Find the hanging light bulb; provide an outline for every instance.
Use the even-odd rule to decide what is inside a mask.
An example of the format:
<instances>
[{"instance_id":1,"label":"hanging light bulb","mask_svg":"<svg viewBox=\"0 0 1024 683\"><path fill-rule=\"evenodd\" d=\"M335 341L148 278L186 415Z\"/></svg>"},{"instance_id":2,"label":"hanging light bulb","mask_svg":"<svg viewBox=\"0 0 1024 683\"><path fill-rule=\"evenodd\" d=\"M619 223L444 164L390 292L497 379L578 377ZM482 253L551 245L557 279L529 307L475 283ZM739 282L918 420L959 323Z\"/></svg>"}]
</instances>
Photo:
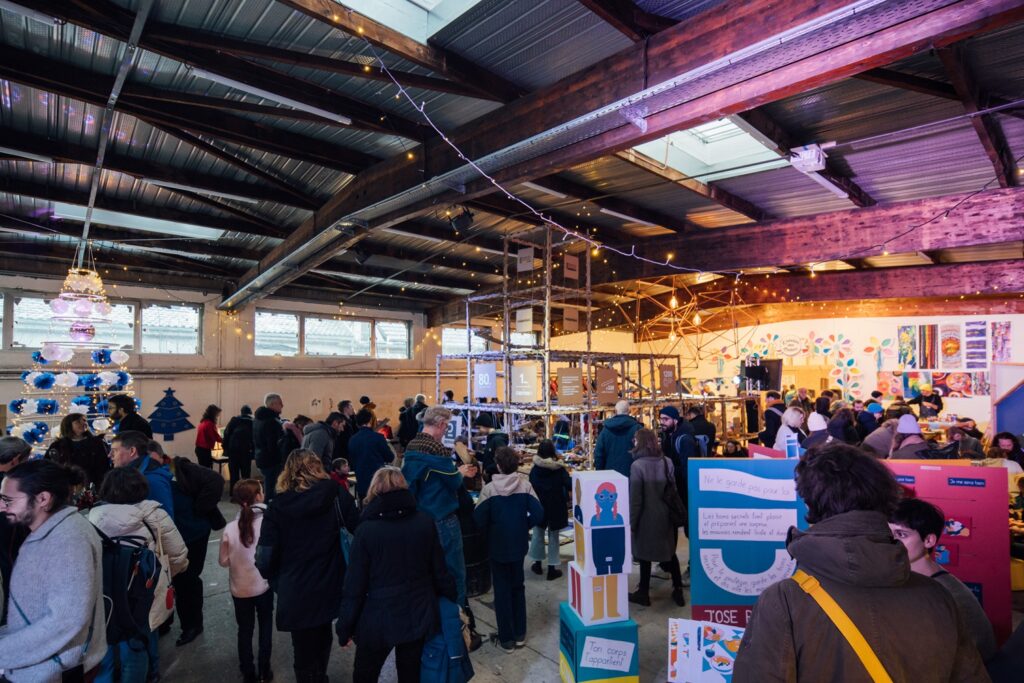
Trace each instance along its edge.
<instances>
[{"instance_id":1,"label":"hanging light bulb","mask_svg":"<svg viewBox=\"0 0 1024 683\"><path fill-rule=\"evenodd\" d=\"M694 325L700 325L702 321L701 315L700 314L698 310L694 315L693 320Z\"/></svg>"},{"instance_id":2,"label":"hanging light bulb","mask_svg":"<svg viewBox=\"0 0 1024 683\"><path fill-rule=\"evenodd\" d=\"M674 329L670 332L669 339L669 340L673 342L677 340L677 336L675 331Z\"/></svg>"},{"instance_id":3,"label":"hanging light bulb","mask_svg":"<svg viewBox=\"0 0 1024 683\"><path fill-rule=\"evenodd\" d=\"M673 310L674 309L678 307L678 301L675 295L673 294L670 300L670 306Z\"/></svg>"}]
</instances>

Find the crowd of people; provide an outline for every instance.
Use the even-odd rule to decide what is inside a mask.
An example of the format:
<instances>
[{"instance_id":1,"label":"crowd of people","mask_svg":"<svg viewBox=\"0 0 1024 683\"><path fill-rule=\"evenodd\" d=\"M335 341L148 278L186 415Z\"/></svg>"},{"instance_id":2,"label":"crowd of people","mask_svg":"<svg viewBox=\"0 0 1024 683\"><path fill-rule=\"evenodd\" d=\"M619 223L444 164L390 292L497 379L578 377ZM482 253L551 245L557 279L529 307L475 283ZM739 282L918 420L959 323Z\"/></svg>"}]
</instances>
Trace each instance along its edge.
<instances>
[{"instance_id":1,"label":"crowd of people","mask_svg":"<svg viewBox=\"0 0 1024 683\"><path fill-rule=\"evenodd\" d=\"M204 633L203 572L212 532L221 530L217 562L227 569L237 628L237 667L244 683L272 681L273 630L290 634L294 681L324 683L333 647L355 647L353 681L377 681L384 662L394 652L399 681L464 680L473 673L468 654L482 643L469 602L469 558L484 557L493 590L497 648L511 654L528 643L525 567L553 582L562 577L559 534L567 525L572 493L570 473L555 439L539 441L527 476L497 414L482 413L473 424L482 438L475 453L463 431L453 450L442 443L450 423L467 417L444 406L428 406L424 395L406 399L399 414L396 449L370 398L342 402L320 422L300 414L285 420L283 397L271 392L255 411L244 405L220 433L220 407L208 406L197 429L194 459L167 455L131 401L111 401L112 439L92 434L84 415L68 415L44 457L33 459L30 445L15 437L0 438L0 572L4 597L0 614L0 674L11 681L91 680L148 683L160 680L159 641L178 622L176 645L183 648ZM878 457L931 457L910 402L846 401L827 392L813 400L801 389L787 401L769 391L761 443L777 447L795 439L807 452L797 467L797 488L808 504L810 531L792 533L788 548L803 569L831 593L857 602L852 619L878 627L865 635L872 644L919 619L944 626L928 645L943 652L926 663L889 646L878 655L890 672L934 671L939 680L979 680L996 649L991 627L968 590L933 561L933 553L942 531L942 513L923 501L906 500ZM662 406L655 425L645 426L623 399L599 428L594 465L628 477L633 558L639 564L639 582L627 599L637 605L652 605L652 572L657 565L672 580L668 598L684 607L690 575L675 553L680 529L688 535L686 476L689 457L745 456L741 442L719 437L700 405ZM737 659L737 680L823 680L855 664L830 653L839 646L803 647L826 635L821 614L806 606L795 612L796 582L782 582L763 593ZM974 421L962 420L946 434L959 453L995 457L1019 466L1024 453L1013 434L996 434L987 453ZM112 568L129 561L159 577L111 590ZM225 480L213 467L218 443L228 463L230 496L238 512L229 523L220 512ZM928 392L917 404L921 413L942 409L941 398ZM895 603L909 615L883 625L882 609Z\"/></svg>"}]
</instances>

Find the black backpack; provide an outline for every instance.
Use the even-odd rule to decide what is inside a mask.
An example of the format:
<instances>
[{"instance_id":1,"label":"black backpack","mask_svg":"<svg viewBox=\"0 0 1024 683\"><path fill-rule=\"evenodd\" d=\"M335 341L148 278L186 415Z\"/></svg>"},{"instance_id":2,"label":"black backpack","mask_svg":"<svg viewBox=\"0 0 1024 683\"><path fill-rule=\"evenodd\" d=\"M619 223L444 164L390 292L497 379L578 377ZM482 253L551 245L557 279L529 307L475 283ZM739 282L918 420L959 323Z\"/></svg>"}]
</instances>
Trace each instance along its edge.
<instances>
[{"instance_id":1,"label":"black backpack","mask_svg":"<svg viewBox=\"0 0 1024 683\"><path fill-rule=\"evenodd\" d=\"M147 638L150 631L149 617L161 568L160 563L155 553L150 549L146 538L134 535L110 537L97 528L102 541L103 585L107 641L110 645L134 638Z\"/></svg>"}]
</instances>

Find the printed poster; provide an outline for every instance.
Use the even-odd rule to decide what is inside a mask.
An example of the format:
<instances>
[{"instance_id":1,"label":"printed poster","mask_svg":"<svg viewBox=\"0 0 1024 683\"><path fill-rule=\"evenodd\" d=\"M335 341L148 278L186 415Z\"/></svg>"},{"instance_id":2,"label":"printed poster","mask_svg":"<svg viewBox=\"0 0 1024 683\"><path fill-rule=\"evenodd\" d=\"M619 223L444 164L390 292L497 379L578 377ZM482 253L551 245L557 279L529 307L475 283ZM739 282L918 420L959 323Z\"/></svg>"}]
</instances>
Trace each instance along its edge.
<instances>
[{"instance_id":1,"label":"printed poster","mask_svg":"<svg viewBox=\"0 0 1024 683\"><path fill-rule=\"evenodd\" d=\"M538 370L537 363L521 363L513 365L511 375L512 380L511 399L513 403L532 403L538 401Z\"/></svg>"},{"instance_id":2,"label":"printed poster","mask_svg":"<svg viewBox=\"0 0 1024 683\"><path fill-rule=\"evenodd\" d=\"M736 655L745 629L733 626L708 622L683 619L669 619L668 632L669 647L668 682L673 683L731 683Z\"/></svg>"},{"instance_id":3,"label":"printed poster","mask_svg":"<svg viewBox=\"0 0 1024 683\"><path fill-rule=\"evenodd\" d=\"M676 380L676 365L661 365L659 368L659 392L662 394L673 394L677 392L678 388Z\"/></svg>"},{"instance_id":4,"label":"printed poster","mask_svg":"<svg viewBox=\"0 0 1024 683\"><path fill-rule=\"evenodd\" d=\"M534 247L523 247L518 250L517 255L517 272L519 273L531 271L534 269Z\"/></svg>"},{"instance_id":5,"label":"printed poster","mask_svg":"<svg viewBox=\"0 0 1024 683\"><path fill-rule=\"evenodd\" d=\"M1006 362L1010 361L1011 355L1011 321L991 322L991 349L992 355L991 360L994 362Z\"/></svg>"},{"instance_id":6,"label":"printed poster","mask_svg":"<svg viewBox=\"0 0 1024 683\"><path fill-rule=\"evenodd\" d=\"M583 387L582 370L578 367L565 367L557 369L556 373L558 385L558 397L560 404L566 405L582 403L582 393Z\"/></svg>"},{"instance_id":7,"label":"printed poster","mask_svg":"<svg viewBox=\"0 0 1024 683\"><path fill-rule=\"evenodd\" d=\"M989 372L977 372L972 374L973 396L991 396L991 386Z\"/></svg>"},{"instance_id":8,"label":"printed poster","mask_svg":"<svg viewBox=\"0 0 1024 683\"><path fill-rule=\"evenodd\" d=\"M618 387L618 372L611 368L597 367L595 373L597 388L597 393L596 397L599 404L614 404L619 400Z\"/></svg>"},{"instance_id":9,"label":"printed poster","mask_svg":"<svg viewBox=\"0 0 1024 683\"><path fill-rule=\"evenodd\" d=\"M533 310L531 307L516 309L515 322L515 331L519 333L528 333L533 331Z\"/></svg>"},{"instance_id":10,"label":"printed poster","mask_svg":"<svg viewBox=\"0 0 1024 683\"><path fill-rule=\"evenodd\" d=\"M936 372L932 374L932 384L933 388L940 396L947 397L969 397L974 395L973 390L973 378L971 373L959 372L946 373Z\"/></svg>"},{"instance_id":11,"label":"printed poster","mask_svg":"<svg viewBox=\"0 0 1024 683\"><path fill-rule=\"evenodd\" d=\"M878 371L876 381L876 388L883 393L883 400L892 400L898 396L902 396L903 388L902 371Z\"/></svg>"},{"instance_id":12,"label":"printed poster","mask_svg":"<svg viewBox=\"0 0 1024 683\"><path fill-rule=\"evenodd\" d=\"M913 325L899 326L897 335L898 345L898 362L901 367L914 369L918 367L917 362L917 326Z\"/></svg>"},{"instance_id":13,"label":"printed poster","mask_svg":"<svg viewBox=\"0 0 1024 683\"><path fill-rule=\"evenodd\" d=\"M939 353L939 326L933 324L929 325L922 325L918 327L919 339L918 350L919 356L918 363L918 367L922 369L933 369L939 367L938 361Z\"/></svg>"},{"instance_id":14,"label":"printed poster","mask_svg":"<svg viewBox=\"0 0 1024 683\"><path fill-rule=\"evenodd\" d=\"M786 550L785 543L790 526L807 529L806 507L796 493L793 472L798 459L690 459L688 465L688 482L690 529L690 556L692 616L697 619L733 626L745 627L757 597L766 587L793 574L797 566Z\"/></svg>"},{"instance_id":15,"label":"printed poster","mask_svg":"<svg viewBox=\"0 0 1024 683\"><path fill-rule=\"evenodd\" d=\"M567 254L564 257L563 275L565 279L579 280L579 260L578 256Z\"/></svg>"},{"instance_id":16,"label":"printed poster","mask_svg":"<svg viewBox=\"0 0 1024 683\"><path fill-rule=\"evenodd\" d=\"M986 321L969 321L964 324L964 367L969 370L988 370L988 355L987 350L988 346L987 335L988 328Z\"/></svg>"},{"instance_id":17,"label":"printed poster","mask_svg":"<svg viewBox=\"0 0 1024 683\"><path fill-rule=\"evenodd\" d=\"M579 310L571 307L567 307L563 309L563 318L562 329L566 332L579 331Z\"/></svg>"},{"instance_id":18,"label":"printed poster","mask_svg":"<svg viewBox=\"0 0 1024 683\"><path fill-rule=\"evenodd\" d=\"M1006 469L1001 467L973 467L926 464L910 461L889 461L884 463L894 472L899 482L916 496L938 506L946 517L945 531L939 540L944 549L939 558L945 560L945 568L962 581L974 592L993 625L998 643L1002 643L1009 637L1011 629L1010 559L1006 525L1008 480Z\"/></svg>"},{"instance_id":19,"label":"printed poster","mask_svg":"<svg viewBox=\"0 0 1024 683\"><path fill-rule=\"evenodd\" d=\"M932 384L932 373L928 372L918 372L912 371L903 373L903 396L908 399L913 398L920 395L920 384Z\"/></svg>"},{"instance_id":20,"label":"printed poster","mask_svg":"<svg viewBox=\"0 0 1024 683\"><path fill-rule=\"evenodd\" d=\"M958 369L962 367L962 346L960 325L955 324L944 324L940 326L939 337L939 342L941 357L941 361L940 365L942 369Z\"/></svg>"},{"instance_id":21,"label":"printed poster","mask_svg":"<svg viewBox=\"0 0 1024 683\"><path fill-rule=\"evenodd\" d=\"M476 363L473 368L474 370L474 399L489 398L497 398L496 375L496 363Z\"/></svg>"}]
</instances>

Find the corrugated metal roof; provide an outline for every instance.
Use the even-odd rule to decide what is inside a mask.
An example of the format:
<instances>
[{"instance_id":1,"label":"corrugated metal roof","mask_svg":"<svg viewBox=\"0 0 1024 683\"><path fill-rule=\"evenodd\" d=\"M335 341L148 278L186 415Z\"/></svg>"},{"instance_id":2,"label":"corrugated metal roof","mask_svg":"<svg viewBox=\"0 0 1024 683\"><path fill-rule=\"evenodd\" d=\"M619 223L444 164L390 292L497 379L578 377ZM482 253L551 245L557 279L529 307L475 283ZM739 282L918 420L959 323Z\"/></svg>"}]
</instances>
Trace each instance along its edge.
<instances>
[{"instance_id":1,"label":"corrugated metal roof","mask_svg":"<svg viewBox=\"0 0 1024 683\"><path fill-rule=\"evenodd\" d=\"M656 15L681 21L705 11L709 11L721 4L725 0L634 0L635 4L645 11Z\"/></svg>"},{"instance_id":2,"label":"corrugated metal roof","mask_svg":"<svg viewBox=\"0 0 1024 683\"><path fill-rule=\"evenodd\" d=\"M455 52L503 77L531 90L551 84L631 45L631 41L574 0L483 0L432 37L433 42Z\"/></svg>"},{"instance_id":3,"label":"corrugated metal roof","mask_svg":"<svg viewBox=\"0 0 1024 683\"><path fill-rule=\"evenodd\" d=\"M785 167L765 172L726 179L715 183L723 188L746 199L776 217L784 218L849 209L854 207L849 200L838 197L791 167Z\"/></svg>"}]
</instances>

